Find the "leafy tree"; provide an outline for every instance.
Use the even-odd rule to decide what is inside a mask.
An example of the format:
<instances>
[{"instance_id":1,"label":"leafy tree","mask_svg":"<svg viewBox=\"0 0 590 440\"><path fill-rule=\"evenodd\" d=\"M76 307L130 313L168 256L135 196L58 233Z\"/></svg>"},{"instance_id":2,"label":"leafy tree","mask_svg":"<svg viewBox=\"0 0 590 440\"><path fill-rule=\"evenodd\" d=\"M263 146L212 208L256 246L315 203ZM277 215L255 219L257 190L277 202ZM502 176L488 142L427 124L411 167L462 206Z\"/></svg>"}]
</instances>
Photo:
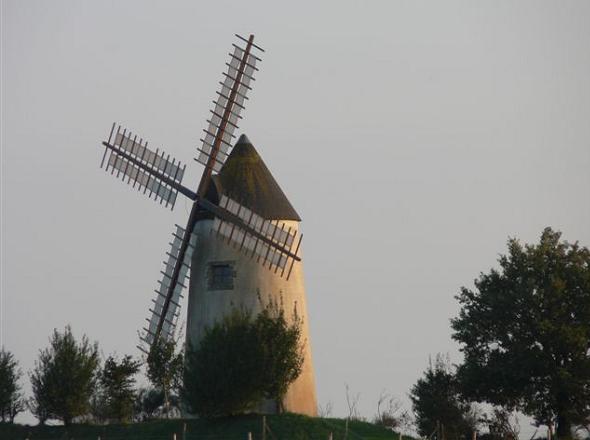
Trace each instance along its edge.
<instances>
[{"instance_id":1,"label":"leafy tree","mask_svg":"<svg viewBox=\"0 0 590 440\"><path fill-rule=\"evenodd\" d=\"M258 336L262 357L261 361L264 366L264 396L271 399L277 404L277 412L283 412L283 399L289 386L301 373L304 359L300 342L302 323L295 310L293 314L293 321L291 325L286 320L283 307L271 301L256 318L254 323Z\"/></svg>"},{"instance_id":2,"label":"leafy tree","mask_svg":"<svg viewBox=\"0 0 590 440\"><path fill-rule=\"evenodd\" d=\"M277 405L277 410L282 411L282 401L287 388L300 374L303 362L300 340L301 330L301 322L295 315L292 324L287 323L283 312L275 304L270 304L255 319L247 312L235 310L221 321L207 329L198 347L188 347L182 396L190 412L205 416L218 416L242 413L252 409L265 398L273 399Z\"/></svg>"},{"instance_id":3,"label":"leafy tree","mask_svg":"<svg viewBox=\"0 0 590 440\"><path fill-rule=\"evenodd\" d=\"M166 415L169 415L172 391L180 389L184 360L183 354L177 351L177 340L172 338L167 340L163 338L159 338L151 347L147 359L147 374L148 378L154 386L162 391L164 395L164 407Z\"/></svg>"},{"instance_id":4,"label":"leafy tree","mask_svg":"<svg viewBox=\"0 0 590 440\"><path fill-rule=\"evenodd\" d=\"M134 387L135 381L134 376L138 373L141 363L133 360L131 356L127 355L119 362L114 356L109 356L106 360L101 373L99 381L103 392L106 414L108 419L114 419L120 422L128 422L131 418L133 414L133 405L135 398L135 391Z\"/></svg>"},{"instance_id":5,"label":"leafy tree","mask_svg":"<svg viewBox=\"0 0 590 440\"><path fill-rule=\"evenodd\" d=\"M22 372L18 366L18 362L14 358L12 353L2 348L0 351L0 416L3 422L9 421L12 424L16 415L24 410L24 401L19 382L22 376Z\"/></svg>"},{"instance_id":6,"label":"leafy tree","mask_svg":"<svg viewBox=\"0 0 590 440\"><path fill-rule=\"evenodd\" d=\"M95 389L93 394L90 399L89 410L89 417L84 420L96 424L103 424L109 422L109 411L107 401L106 394L99 382L95 388Z\"/></svg>"},{"instance_id":7,"label":"leafy tree","mask_svg":"<svg viewBox=\"0 0 590 440\"><path fill-rule=\"evenodd\" d=\"M240 311L235 311L220 322L207 329L198 347L188 346L183 387L181 395L190 412L207 417L237 414L252 409L263 397L263 367L262 360L263 354L255 327L253 326L249 315Z\"/></svg>"},{"instance_id":8,"label":"leafy tree","mask_svg":"<svg viewBox=\"0 0 590 440\"><path fill-rule=\"evenodd\" d=\"M546 227L538 245L521 245L517 239L508 240L508 254L499 257L500 270L493 269L475 280L475 291L463 287L457 297L461 305L459 316L452 320L453 338L460 342L465 360L458 373L464 392L473 399L519 410L535 418L537 424L557 425L557 437L570 437L572 425L581 424L590 417L590 251L585 247L560 241L560 233Z\"/></svg>"},{"instance_id":9,"label":"leafy tree","mask_svg":"<svg viewBox=\"0 0 590 440\"><path fill-rule=\"evenodd\" d=\"M48 388L46 385L46 378L43 376L34 377L32 372L30 378L33 394L26 402L26 406L39 421L39 425L44 425L50 417L49 408Z\"/></svg>"},{"instance_id":10,"label":"leafy tree","mask_svg":"<svg viewBox=\"0 0 590 440\"><path fill-rule=\"evenodd\" d=\"M144 421L152 419L156 417L160 408L164 405L164 394L162 390L154 388L141 388L138 392L134 404L134 413L136 421ZM177 405L177 402L173 403Z\"/></svg>"},{"instance_id":11,"label":"leafy tree","mask_svg":"<svg viewBox=\"0 0 590 440\"><path fill-rule=\"evenodd\" d=\"M79 344L73 336L70 326L66 326L64 332L60 333L55 329L50 342L50 347L40 351L35 367L30 376L33 392L33 398L30 405L35 415L39 417L41 423L50 418L61 420L66 426L71 424L74 418L87 414L90 408L90 400L95 388L99 364L97 343L91 344L85 335Z\"/></svg>"},{"instance_id":12,"label":"leafy tree","mask_svg":"<svg viewBox=\"0 0 590 440\"><path fill-rule=\"evenodd\" d=\"M420 435L427 438L436 431L438 440L471 438L471 434L476 428L472 415L472 409L470 404L464 401L460 393L459 385L448 360L444 359L441 355L437 355L434 364L430 361L429 367L424 374L411 389L410 396L412 403L417 427Z\"/></svg>"}]
</instances>

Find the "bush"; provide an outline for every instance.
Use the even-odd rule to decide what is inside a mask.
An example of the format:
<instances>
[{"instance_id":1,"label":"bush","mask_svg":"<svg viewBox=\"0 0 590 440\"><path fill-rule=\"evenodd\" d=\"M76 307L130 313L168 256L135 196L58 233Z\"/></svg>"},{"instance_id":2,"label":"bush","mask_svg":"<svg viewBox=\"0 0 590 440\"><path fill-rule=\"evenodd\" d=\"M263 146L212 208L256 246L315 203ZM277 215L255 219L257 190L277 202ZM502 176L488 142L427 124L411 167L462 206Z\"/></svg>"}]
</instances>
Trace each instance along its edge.
<instances>
[{"instance_id":1,"label":"bush","mask_svg":"<svg viewBox=\"0 0 590 440\"><path fill-rule=\"evenodd\" d=\"M219 416L243 413L251 410L265 398L272 399L276 402L278 412L282 411L282 400L289 386L301 373L303 358L300 341L301 329L301 320L295 314L292 324L287 323L282 309L272 302L255 318L245 311L235 310L220 322L207 329L198 347L188 347L182 397L190 412L204 416Z\"/></svg>"}]
</instances>

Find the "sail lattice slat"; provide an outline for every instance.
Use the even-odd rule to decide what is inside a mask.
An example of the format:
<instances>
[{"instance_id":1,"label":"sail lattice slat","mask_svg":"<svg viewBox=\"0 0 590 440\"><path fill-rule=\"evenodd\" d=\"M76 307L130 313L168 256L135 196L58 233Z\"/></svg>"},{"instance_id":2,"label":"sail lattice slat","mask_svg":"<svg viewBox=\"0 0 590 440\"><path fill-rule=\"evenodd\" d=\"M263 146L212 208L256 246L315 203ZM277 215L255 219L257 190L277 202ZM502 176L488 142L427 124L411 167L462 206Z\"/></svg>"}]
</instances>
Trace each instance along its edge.
<instances>
[{"instance_id":1,"label":"sail lattice slat","mask_svg":"<svg viewBox=\"0 0 590 440\"><path fill-rule=\"evenodd\" d=\"M158 286L155 290L156 295L150 310L150 318L146 319L148 324L141 339L151 347L156 338L158 325L161 319L163 310L175 267L178 263L178 255L182 240L186 231L177 224L176 229L173 233L170 245L170 251L166 253L167 259L163 262L164 267L161 273L162 277L158 281ZM191 260L196 243L196 235L192 233L180 270L177 283L170 297L168 307L162 324L160 336L167 340L173 337L177 323L180 310L180 302L183 297L182 292L187 286L188 275L190 268Z\"/></svg>"},{"instance_id":2,"label":"sail lattice slat","mask_svg":"<svg viewBox=\"0 0 590 440\"><path fill-rule=\"evenodd\" d=\"M222 195L218 206L240 220L240 222L224 219L217 216L213 222L212 231L246 254L257 259L263 266L268 264L268 268L278 273L279 269L281 277L285 274L285 270L289 267L287 274L289 276L299 248L302 236L291 226L287 226L284 222L267 220L226 195ZM261 240L260 235L264 236L266 240ZM245 227L240 226L241 222Z\"/></svg>"},{"instance_id":3,"label":"sail lattice slat","mask_svg":"<svg viewBox=\"0 0 590 440\"><path fill-rule=\"evenodd\" d=\"M154 151L148 148L148 143L126 129L122 129L120 125L114 130L116 124L113 125L108 141L104 143L106 147L101 166L117 177L140 190L150 198L154 195L154 200L164 203L166 207L170 206L173 210L177 197L177 190L161 179L163 178L170 179L173 184L182 182L186 166L177 161L159 150Z\"/></svg>"},{"instance_id":4,"label":"sail lattice slat","mask_svg":"<svg viewBox=\"0 0 590 440\"><path fill-rule=\"evenodd\" d=\"M262 50L254 45L248 45L245 49L234 43L226 71L223 75L223 79L220 83L221 87L217 94L207 127L204 131L205 135L201 140L202 146L198 149L199 153L196 160L206 166L211 165L213 172L219 172L232 146L232 140L235 136L234 132L238 127L241 112L244 108L245 101L248 99L247 94L251 90L255 72L259 69L255 65L262 60L250 52L254 49ZM241 43L247 40L237 35ZM215 156L213 161L211 158L212 154Z\"/></svg>"}]
</instances>

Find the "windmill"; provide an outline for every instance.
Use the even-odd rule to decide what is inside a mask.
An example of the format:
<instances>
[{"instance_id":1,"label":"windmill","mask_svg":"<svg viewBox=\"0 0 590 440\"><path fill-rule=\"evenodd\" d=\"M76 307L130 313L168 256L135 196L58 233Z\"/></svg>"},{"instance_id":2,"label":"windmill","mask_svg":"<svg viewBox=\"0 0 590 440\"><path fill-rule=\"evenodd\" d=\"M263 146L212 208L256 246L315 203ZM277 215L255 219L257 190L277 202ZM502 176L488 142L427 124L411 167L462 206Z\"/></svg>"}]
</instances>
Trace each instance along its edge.
<instances>
[{"instance_id":1,"label":"windmill","mask_svg":"<svg viewBox=\"0 0 590 440\"><path fill-rule=\"evenodd\" d=\"M190 275L187 327L187 341L198 342L205 328L224 315L236 302L256 310L253 299L263 293L283 296L300 314L305 312L305 294L301 264L301 235L297 229L300 219L247 137L243 134L233 146L235 133L260 60L258 54L265 51L254 43L253 34L247 39L236 34L238 41L234 44L215 100L195 160L205 166L196 191L182 184L186 166L159 149L149 148L146 140L114 123L107 140L102 143L105 147L101 167L166 207L174 208L179 193L193 202L185 228L176 224L171 240L142 339L149 348L161 338L168 340L173 337L180 312L180 301ZM305 338L303 372L287 392L283 405L288 411L316 415L316 398L307 323L302 331Z\"/></svg>"}]
</instances>

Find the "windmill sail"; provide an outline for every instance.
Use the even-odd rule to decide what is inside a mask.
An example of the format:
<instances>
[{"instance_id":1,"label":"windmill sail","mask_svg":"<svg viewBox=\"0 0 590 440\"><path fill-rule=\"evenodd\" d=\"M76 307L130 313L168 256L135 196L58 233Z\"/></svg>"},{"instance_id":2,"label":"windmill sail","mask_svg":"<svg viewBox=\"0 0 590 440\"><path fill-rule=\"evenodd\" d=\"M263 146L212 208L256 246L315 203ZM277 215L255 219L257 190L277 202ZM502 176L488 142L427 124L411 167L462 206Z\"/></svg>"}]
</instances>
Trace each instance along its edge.
<instances>
[{"instance_id":1,"label":"windmill sail","mask_svg":"<svg viewBox=\"0 0 590 440\"><path fill-rule=\"evenodd\" d=\"M262 60L250 52L254 49L263 50L242 37L236 35L240 40L248 43L245 49L234 43L233 51L229 53L230 61L226 63L227 71L223 73L223 79L220 83L221 87L217 94L217 99L213 101L214 105L208 123L208 127L204 130L205 136L201 139L202 145L196 160L206 166L212 161L211 165L213 172L218 172L223 164L231 149L235 131L238 127L241 111L245 108L244 104L248 93L251 89L251 84L254 79L254 73L259 70L255 65Z\"/></svg>"},{"instance_id":2,"label":"windmill sail","mask_svg":"<svg viewBox=\"0 0 590 440\"><path fill-rule=\"evenodd\" d=\"M170 250L166 253L167 258L164 262L164 267L161 273L162 277L158 281L158 287L155 291L156 295L152 301L152 305L150 318L145 320L148 322L148 327L144 329L142 340L151 346L157 337L159 324L162 319L164 309L166 309L159 335L166 340L170 340L174 335L175 330L180 310L180 301L183 297L182 292L186 285L187 278L191 260L196 244L196 235L192 234L188 243L188 247L184 255L182 263L178 262L178 258L183 240L186 232L182 227L176 224L176 229L172 235L173 238L170 244ZM171 284L175 266L181 264L179 275L166 308L166 300Z\"/></svg>"},{"instance_id":3,"label":"windmill sail","mask_svg":"<svg viewBox=\"0 0 590 440\"><path fill-rule=\"evenodd\" d=\"M121 126L114 132L115 125L114 123L108 141L104 143L106 148L101 165L106 171L110 170L112 175L116 174L117 178L121 177L123 181L127 178L127 183L146 193L150 199L153 194L155 200L173 208L177 198L178 188L181 184L186 166L177 161L159 150L153 151L147 147L148 143L125 129L121 130Z\"/></svg>"},{"instance_id":4,"label":"windmill sail","mask_svg":"<svg viewBox=\"0 0 590 440\"><path fill-rule=\"evenodd\" d=\"M287 280L290 275L293 264L301 259L298 255L302 237L292 226L286 226L285 222L267 220L226 195L222 195L218 206L231 215L216 216L213 223L212 230L227 241L251 257L256 256L257 260L264 266L268 263L268 269L274 269L276 274L280 268L280 276L284 275L287 268Z\"/></svg>"}]
</instances>

